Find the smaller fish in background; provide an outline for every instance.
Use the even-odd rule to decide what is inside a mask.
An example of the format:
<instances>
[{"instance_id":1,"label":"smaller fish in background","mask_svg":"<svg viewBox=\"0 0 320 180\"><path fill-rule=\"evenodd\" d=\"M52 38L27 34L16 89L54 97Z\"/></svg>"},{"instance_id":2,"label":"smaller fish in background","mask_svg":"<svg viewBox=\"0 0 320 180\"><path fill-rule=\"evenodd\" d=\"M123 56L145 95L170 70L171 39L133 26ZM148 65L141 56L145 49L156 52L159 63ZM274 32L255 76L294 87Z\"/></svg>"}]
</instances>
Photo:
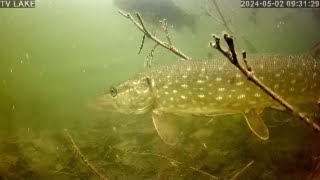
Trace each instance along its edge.
<instances>
[{"instance_id":1,"label":"smaller fish in background","mask_svg":"<svg viewBox=\"0 0 320 180\"><path fill-rule=\"evenodd\" d=\"M189 29L193 33L197 32L196 31L195 16L186 12L175 4L173 0L113 0L113 4L117 7L123 10L132 14L136 12L140 13L145 21L150 24L157 27L159 26L159 21L165 19L172 25L175 30L180 31L184 28Z\"/></svg>"}]
</instances>

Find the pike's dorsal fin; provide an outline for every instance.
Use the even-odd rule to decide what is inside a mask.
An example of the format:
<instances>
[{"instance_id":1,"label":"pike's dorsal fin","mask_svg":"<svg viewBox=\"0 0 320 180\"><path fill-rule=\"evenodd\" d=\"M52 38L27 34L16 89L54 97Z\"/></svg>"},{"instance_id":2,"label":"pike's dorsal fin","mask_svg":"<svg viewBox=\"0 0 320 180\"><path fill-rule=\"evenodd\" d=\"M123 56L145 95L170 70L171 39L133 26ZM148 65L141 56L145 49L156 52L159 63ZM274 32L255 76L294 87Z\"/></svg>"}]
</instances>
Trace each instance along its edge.
<instances>
[{"instance_id":1,"label":"pike's dorsal fin","mask_svg":"<svg viewBox=\"0 0 320 180\"><path fill-rule=\"evenodd\" d=\"M178 143L179 130L176 124L175 123L175 119L173 115L169 114L163 112L158 110L154 110L152 113L152 117L155 128L157 130L158 134L164 142L170 145L174 145Z\"/></svg>"},{"instance_id":2,"label":"pike's dorsal fin","mask_svg":"<svg viewBox=\"0 0 320 180\"><path fill-rule=\"evenodd\" d=\"M260 138L264 140L270 139L269 138L269 132L267 127L263 121L260 116L260 113L255 109L250 109L249 111L244 114L246 120L249 127L253 132L256 135Z\"/></svg>"}]
</instances>

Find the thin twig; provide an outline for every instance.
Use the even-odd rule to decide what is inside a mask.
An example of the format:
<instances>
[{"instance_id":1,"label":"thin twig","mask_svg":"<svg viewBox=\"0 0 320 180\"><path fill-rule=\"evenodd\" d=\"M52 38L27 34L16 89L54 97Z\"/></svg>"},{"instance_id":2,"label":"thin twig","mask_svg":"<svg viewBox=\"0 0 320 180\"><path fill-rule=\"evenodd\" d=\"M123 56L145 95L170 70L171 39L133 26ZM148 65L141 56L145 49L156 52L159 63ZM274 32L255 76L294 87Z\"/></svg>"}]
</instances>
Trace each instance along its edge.
<instances>
[{"instance_id":1,"label":"thin twig","mask_svg":"<svg viewBox=\"0 0 320 180\"><path fill-rule=\"evenodd\" d=\"M250 166L254 163L254 160L253 160L250 162L238 172L229 180L234 180L242 173Z\"/></svg>"},{"instance_id":2,"label":"thin twig","mask_svg":"<svg viewBox=\"0 0 320 180\"><path fill-rule=\"evenodd\" d=\"M320 126L310 120L310 119L300 112L293 108L293 106L283 99L277 94L264 84L255 76L253 75L252 71L249 71L243 66L239 63L235 50L233 41L233 37L228 35L229 34L224 34L224 38L229 47L229 51L226 51L221 48L220 43L220 38L219 38L214 35L213 36L215 43L210 42L210 46L215 48L227 57L231 63L235 65L248 79L248 80L252 82L256 85L273 99L286 108L286 110L299 117L300 120L302 120L313 128L315 131L320 132Z\"/></svg>"},{"instance_id":3,"label":"thin twig","mask_svg":"<svg viewBox=\"0 0 320 180\"><path fill-rule=\"evenodd\" d=\"M319 180L320 178L320 157L318 156L319 157L314 157L315 164L313 169L312 171L307 178L307 180Z\"/></svg>"},{"instance_id":4,"label":"thin twig","mask_svg":"<svg viewBox=\"0 0 320 180\"><path fill-rule=\"evenodd\" d=\"M276 127L281 126L291 121L291 118L286 118L288 119L284 120L279 124L270 125L269 123L268 127L270 128L272 128Z\"/></svg>"},{"instance_id":5,"label":"thin twig","mask_svg":"<svg viewBox=\"0 0 320 180\"><path fill-rule=\"evenodd\" d=\"M155 44L155 45L151 50L149 54L146 58L145 60L144 67L146 67L151 68L152 66L154 54L154 52L156 48L159 44Z\"/></svg>"},{"instance_id":6,"label":"thin twig","mask_svg":"<svg viewBox=\"0 0 320 180\"><path fill-rule=\"evenodd\" d=\"M167 160L176 165L184 166L185 167L193 170L200 173L208 176L214 179L220 179L217 177L212 175L197 168L187 165L176 160L162 155L151 153L139 153L137 154L146 155L150 155L162 158Z\"/></svg>"},{"instance_id":7,"label":"thin twig","mask_svg":"<svg viewBox=\"0 0 320 180\"><path fill-rule=\"evenodd\" d=\"M145 152L134 152L121 149L112 147L111 148L122 151L126 153L136 154L141 155L149 155L159 157L167 160L171 162L172 165L176 165L176 166L178 165L183 166L197 172L201 174L203 174L212 178L213 179L220 179L220 178L203 171L199 169L185 164L174 159L161 155L153 153Z\"/></svg>"},{"instance_id":8,"label":"thin twig","mask_svg":"<svg viewBox=\"0 0 320 180\"><path fill-rule=\"evenodd\" d=\"M246 51L243 51L242 54L243 60L248 71L251 72L252 72L252 68L248 65L248 63L246 59Z\"/></svg>"},{"instance_id":9,"label":"thin twig","mask_svg":"<svg viewBox=\"0 0 320 180\"><path fill-rule=\"evenodd\" d=\"M51 171L52 174L62 174L74 177L78 177L78 175L66 172L60 171Z\"/></svg>"},{"instance_id":10,"label":"thin twig","mask_svg":"<svg viewBox=\"0 0 320 180\"><path fill-rule=\"evenodd\" d=\"M83 155L79 148L74 141L71 135L67 129L65 129L64 132L64 134L66 138L71 145L73 150L76 154L78 156L79 156L82 161L91 171L93 173L99 176L101 180L108 180L108 178L97 170L97 169L94 165L90 163L88 159Z\"/></svg>"},{"instance_id":11,"label":"thin twig","mask_svg":"<svg viewBox=\"0 0 320 180\"><path fill-rule=\"evenodd\" d=\"M180 51L175 47L172 45L167 45L169 44L162 41L160 41L157 37L150 33L144 24L142 19L139 13L136 13L137 17L139 21L138 23L129 13L126 14L119 10L118 12L125 17L131 20L139 30L143 32L146 36L152 40L157 43L161 46L169 50L178 56L184 59L184 60L188 60L192 59Z\"/></svg>"},{"instance_id":12,"label":"thin twig","mask_svg":"<svg viewBox=\"0 0 320 180\"><path fill-rule=\"evenodd\" d=\"M144 44L146 35L144 33L142 40L138 53L139 54L140 54Z\"/></svg>"},{"instance_id":13,"label":"thin twig","mask_svg":"<svg viewBox=\"0 0 320 180\"><path fill-rule=\"evenodd\" d=\"M161 26L163 29L166 35L167 40L169 45L171 46L172 44L170 36L168 30L168 24L166 19L162 19L164 20L160 21Z\"/></svg>"},{"instance_id":14,"label":"thin twig","mask_svg":"<svg viewBox=\"0 0 320 180\"><path fill-rule=\"evenodd\" d=\"M209 10L205 9L207 10L202 9L202 12L208 16L211 17L223 25L225 24L219 19L209 12Z\"/></svg>"},{"instance_id":15,"label":"thin twig","mask_svg":"<svg viewBox=\"0 0 320 180\"><path fill-rule=\"evenodd\" d=\"M234 33L226 21L216 0L209 0L207 1L211 1L213 5L214 5L216 10L218 11L219 15L220 16L222 20L220 20L212 14L211 14L209 10L203 10L204 13L208 16L213 18L224 26L229 33L234 34ZM242 36L240 36L243 40L243 42L248 43L254 48L252 49L256 49L253 44L246 39ZM240 38L237 38L236 45L237 43L239 47L240 45ZM212 10L211 7L210 10Z\"/></svg>"},{"instance_id":16,"label":"thin twig","mask_svg":"<svg viewBox=\"0 0 320 180\"><path fill-rule=\"evenodd\" d=\"M228 31L233 34L233 32L226 22L226 21L219 7L217 2L215 1L217 0L212 0L212 1L218 12L220 16L223 23L223 24Z\"/></svg>"}]
</instances>

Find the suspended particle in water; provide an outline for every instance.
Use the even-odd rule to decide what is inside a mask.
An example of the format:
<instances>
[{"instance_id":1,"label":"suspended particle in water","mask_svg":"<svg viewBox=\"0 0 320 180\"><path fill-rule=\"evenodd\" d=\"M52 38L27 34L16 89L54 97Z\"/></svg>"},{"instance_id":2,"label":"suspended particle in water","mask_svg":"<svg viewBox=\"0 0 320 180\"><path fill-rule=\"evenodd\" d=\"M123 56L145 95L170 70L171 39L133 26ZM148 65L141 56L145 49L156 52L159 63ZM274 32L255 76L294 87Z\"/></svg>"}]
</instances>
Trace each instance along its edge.
<instances>
[{"instance_id":1,"label":"suspended particle in water","mask_svg":"<svg viewBox=\"0 0 320 180\"><path fill-rule=\"evenodd\" d=\"M207 149L207 145L204 143L202 144L205 149Z\"/></svg>"}]
</instances>

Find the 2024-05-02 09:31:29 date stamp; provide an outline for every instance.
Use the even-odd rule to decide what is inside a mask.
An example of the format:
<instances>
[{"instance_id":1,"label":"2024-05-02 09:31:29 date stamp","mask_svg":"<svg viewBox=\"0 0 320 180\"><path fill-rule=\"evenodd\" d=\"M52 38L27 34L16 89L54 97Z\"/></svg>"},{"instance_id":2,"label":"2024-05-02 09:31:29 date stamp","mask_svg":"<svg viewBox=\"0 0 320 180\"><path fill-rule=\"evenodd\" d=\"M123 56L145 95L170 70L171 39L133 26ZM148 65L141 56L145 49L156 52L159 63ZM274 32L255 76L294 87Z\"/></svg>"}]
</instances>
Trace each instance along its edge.
<instances>
[{"instance_id":1,"label":"2024-05-02 09:31:29 date stamp","mask_svg":"<svg viewBox=\"0 0 320 180\"><path fill-rule=\"evenodd\" d=\"M320 8L320 0L242 0L240 1L241 5L241 8Z\"/></svg>"}]
</instances>

